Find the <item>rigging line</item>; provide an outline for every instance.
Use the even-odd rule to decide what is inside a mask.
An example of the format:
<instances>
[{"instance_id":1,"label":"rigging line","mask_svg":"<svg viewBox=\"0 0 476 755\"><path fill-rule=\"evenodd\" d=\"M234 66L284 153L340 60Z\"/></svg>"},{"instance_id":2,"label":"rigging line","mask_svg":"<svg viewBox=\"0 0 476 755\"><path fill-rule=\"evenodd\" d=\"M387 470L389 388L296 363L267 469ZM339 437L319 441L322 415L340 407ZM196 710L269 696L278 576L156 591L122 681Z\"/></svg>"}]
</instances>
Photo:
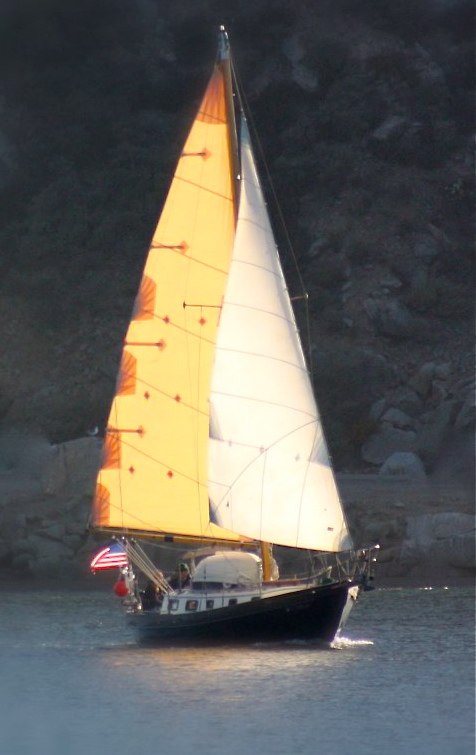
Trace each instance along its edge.
<instances>
[{"instance_id":1,"label":"rigging line","mask_svg":"<svg viewBox=\"0 0 476 755\"><path fill-rule=\"evenodd\" d=\"M203 532L202 512L201 501L200 476L200 460L199 456L200 440L200 418L197 414L196 431L196 452L195 456L196 470L197 496L200 531ZM202 354L202 342L200 338L198 349L198 362L197 373L198 377L197 386L197 409L200 405L200 387L201 383L200 379ZM203 319L203 307L200 305L200 314ZM209 433L209 420L208 423L208 430L207 437Z\"/></svg>"},{"instance_id":2,"label":"rigging line","mask_svg":"<svg viewBox=\"0 0 476 755\"><path fill-rule=\"evenodd\" d=\"M263 522L263 504L265 481L265 477L267 461L267 450L264 453L264 459L262 469L261 481L260 504L260 526L259 524L260 540L263 540L262 534Z\"/></svg>"},{"instance_id":3,"label":"rigging line","mask_svg":"<svg viewBox=\"0 0 476 755\"><path fill-rule=\"evenodd\" d=\"M236 69L232 68L237 85L237 92L241 110L243 114L246 112L246 118L250 122L253 132L253 138L258 150L271 189L271 193L282 225L286 240L290 250L303 293L306 292L304 281L297 263L297 259L278 200L265 155L254 120L251 109L249 105Z\"/></svg>"},{"instance_id":4,"label":"rigging line","mask_svg":"<svg viewBox=\"0 0 476 755\"><path fill-rule=\"evenodd\" d=\"M306 471L302 482L301 489L298 511L297 523L296 536L296 547L299 538L301 515L303 505L303 501L307 478L311 463L314 463L311 461L312 451L314 450L316 443L316 439L318 435L319 425L316 423L313 440L311 454L308 458L307 461Z\"/></svg>"},{"instance_id":5,"label":"rigging line","mask_svg":"<svg viewBox=\"0 0 476 755\"><path fill-rule=\"evenodd\" d=\"M254 120L251 109L249 105L238 73L231 61L233 75L235 80L237 93L240 109L243 115L246 110L246 116L250 123L253 133L253 138L256 145L264 168L271 194L291 257L298 277L302 293L305 300L305 312L306 334L309 368L309 372L312 382L314 379L313 374L314 372L311 345L311 333L309 307L309 298L300 269L298 265L297 257L287 227L278 199L265 155Z\"/></svg>"}]
</instances>

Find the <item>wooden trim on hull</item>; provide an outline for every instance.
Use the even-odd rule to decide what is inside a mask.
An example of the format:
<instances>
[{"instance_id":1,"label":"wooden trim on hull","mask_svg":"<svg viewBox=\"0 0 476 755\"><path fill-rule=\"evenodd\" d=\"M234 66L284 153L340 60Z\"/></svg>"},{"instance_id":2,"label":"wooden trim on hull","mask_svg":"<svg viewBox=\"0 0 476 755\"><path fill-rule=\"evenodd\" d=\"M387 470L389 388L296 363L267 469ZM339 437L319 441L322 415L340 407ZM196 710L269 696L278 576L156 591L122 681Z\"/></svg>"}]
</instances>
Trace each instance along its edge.
<instances>
[{"instance_id":1,"label":"wooden trim on hull","mask_svg":"<svg viewBox=\"0 0 476 755\"><path fill-rule=\"evenodd\" d=\"M180 615L161 614L157 611L149 610L130 615L130 622L136 628L140 640L152 642L165 640L171 642L194 639L245 641L270 641L300 639L317 640L328 643L332 642L339 627L348 596L349 589L358 583L348 581L335 584L314 587L283 595L260 599L236 605L192 614Z\"/></svg>"}]
</instances>

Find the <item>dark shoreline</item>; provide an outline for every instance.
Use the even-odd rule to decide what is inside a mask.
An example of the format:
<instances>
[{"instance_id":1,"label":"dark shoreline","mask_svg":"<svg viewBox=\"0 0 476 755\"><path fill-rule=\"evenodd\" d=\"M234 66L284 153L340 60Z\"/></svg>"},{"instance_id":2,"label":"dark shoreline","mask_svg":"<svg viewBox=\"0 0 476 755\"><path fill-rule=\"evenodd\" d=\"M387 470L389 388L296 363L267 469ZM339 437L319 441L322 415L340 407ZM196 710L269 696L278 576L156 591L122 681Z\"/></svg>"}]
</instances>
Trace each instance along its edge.
<instances>
[{"instance_id":1,"label":"dark shoreline","mask_svg":"<svg viewBox=\"0 0 476 755\"><path fill-rule=\"evenodd\" d=\"M9 591L19 592L33 590L41 591L68 590L76 592L97 592L112 593L115 578L115 574L104 574L97 578L93 576L89 577L70 579L62 577L57 579L38 577L1 574L0 579L0 589ZM378 578L378 572L373 584L375 590L398 589L423 589L428 588L441 589L446 587L457 588L475 587L474 574L462 575L445 575L440 573L432 578L428 576L388 577Z\"/></svg>"}]
</instances>

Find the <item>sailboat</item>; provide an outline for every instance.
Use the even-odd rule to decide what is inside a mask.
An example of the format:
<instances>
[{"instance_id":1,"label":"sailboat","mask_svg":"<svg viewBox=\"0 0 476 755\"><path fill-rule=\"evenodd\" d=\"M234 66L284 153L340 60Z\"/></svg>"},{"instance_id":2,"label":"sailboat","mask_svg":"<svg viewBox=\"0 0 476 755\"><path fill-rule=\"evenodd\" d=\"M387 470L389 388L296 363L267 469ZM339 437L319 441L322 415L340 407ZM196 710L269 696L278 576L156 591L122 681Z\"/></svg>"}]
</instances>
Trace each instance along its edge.
<instances>
[{"instance_id":1,"label":"sailboat","mask_svg":"<svg viewBox=\"0 0 476 755\"><path fill-rule=\"evenodd\" d=\"M336 483L313 390L257 170L246 119L237 89L227 33L221 26L216 63L179 159L151 244L124 344L116 388L108 421L92 512L93 531L115 538L124 555L116 590L142 640L215 639L280 640L306 638L332 642L370 576L371 550L354 550ZM161 548L175 548L183 566L178 579L171 579L160 560ZM289 574L280 573L279 552L285 556ZM304 573L298 563L301 555L307 565Z\"/></svg>"}]
</instances>

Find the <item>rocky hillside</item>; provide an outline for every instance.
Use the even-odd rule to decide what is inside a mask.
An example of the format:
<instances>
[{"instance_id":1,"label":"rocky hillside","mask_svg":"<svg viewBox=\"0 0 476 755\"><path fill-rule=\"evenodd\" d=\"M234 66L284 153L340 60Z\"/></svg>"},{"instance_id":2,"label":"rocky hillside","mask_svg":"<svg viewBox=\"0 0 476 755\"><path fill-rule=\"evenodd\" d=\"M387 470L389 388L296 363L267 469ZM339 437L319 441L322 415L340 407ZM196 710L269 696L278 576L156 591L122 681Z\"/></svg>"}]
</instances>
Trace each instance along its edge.
<instances>
[{"instance_id":1,"label":"rocky hillside","mask_svg":"<svg viewBox=\"0 0 476 755\"><path fill-rule=\"evenodd\" d=\"M0 450L6 466L0 469L0 580L61 580L90 587L111 584L115 577L109 573L105 580L89 575L88 568L92 554L98 550L100 540L87 531L97 467L100 459L101 443L97 438L84 438L52 446L39 438L23 437L13 433L0 440ZM338 481L346 508L349 524L356 546L380 545L376 574L378 585L424 585L473 584L475 555L473 500L467 491L454 484L449 486L390 476L340 475ZM295 555L278 548L276 555L281 562L291 559L295 567L308 569L308 561L297 564ZM177 561L177 552L162 551L161 557L170 559L170 569Z\"/></svg>"},{"instance_id":2,"label":"rocky hillside","mask_svg":"<svg viewBox=\"0 0 476 755\"><path fill-rule=\"evenodd\" d=\"M417 475L428 474L472 484L474 416L473 351L473 4L465 0L297 1L263 0L247 3L183 0L177 5L144 0L29 1L19 4L10 0L0 8L0 53L2 57L0 157L0 325L3 346L0 367L0 431L20 430L56 443L84 436L91 427L103 428L113 390L121 341L132 306L147 246L180 147L215 55L215 30L220 22L228 27L246 99L287 228L285 233L276 210L277 232L292 293L299 293L300 283L288 243L289 236L309 300L309 311L297 303L297 315L304 334L309 332L314 376L331 450L339 470L377 470L386 462Z\"/></svg>"}]
</instances>

